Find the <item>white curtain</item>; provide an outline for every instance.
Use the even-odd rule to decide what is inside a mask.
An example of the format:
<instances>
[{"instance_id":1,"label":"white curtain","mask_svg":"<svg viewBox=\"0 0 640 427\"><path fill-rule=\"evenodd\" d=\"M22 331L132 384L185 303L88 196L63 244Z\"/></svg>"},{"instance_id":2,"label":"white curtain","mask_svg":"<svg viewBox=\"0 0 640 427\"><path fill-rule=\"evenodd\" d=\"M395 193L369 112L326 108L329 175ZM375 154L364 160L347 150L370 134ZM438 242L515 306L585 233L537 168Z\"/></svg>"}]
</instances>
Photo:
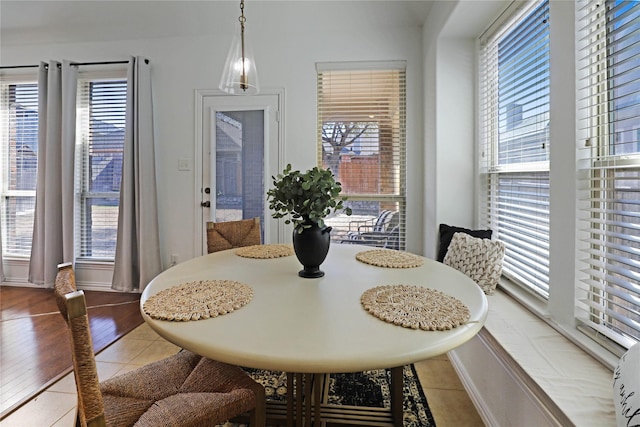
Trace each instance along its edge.
<instances>
[{"instance_id":1,"label":"white curtain","mask_svg":"<svg viewBox=\"0 0 640 427\"><path fill-rule=\"evenodd\" d=\"M112 288L117 290L141 292L152 279L162 271L159 241L154 143L151 77L149 60L137 57L131 59L128 66L127 113L124 148L114 272Z\"/></svg>"},{"instance_id":2,"label":"white curtain","mask_svg":"<svg viewBox=\"0 0 640 427\"><path fill-rule=\"evenodd\" d=\"M29 282L52 287L57 273L57 265L63 262L73 261L73 181L75 138L75 123L77 80L77 69L66 60L61 64L55 60L48 63L40 63L38 85L39 89L38 134L38 160L33 238L29 268Z\"/></svg>"}]
</instances>

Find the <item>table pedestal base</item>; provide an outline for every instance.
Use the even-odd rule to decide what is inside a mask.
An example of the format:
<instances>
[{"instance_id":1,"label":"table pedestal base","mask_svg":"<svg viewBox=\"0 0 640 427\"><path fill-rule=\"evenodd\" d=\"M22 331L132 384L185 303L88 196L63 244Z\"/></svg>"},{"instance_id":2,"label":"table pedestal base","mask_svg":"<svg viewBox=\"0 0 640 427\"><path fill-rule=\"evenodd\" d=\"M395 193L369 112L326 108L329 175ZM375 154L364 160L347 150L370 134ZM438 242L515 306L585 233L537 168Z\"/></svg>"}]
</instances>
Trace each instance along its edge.
<instances>
[{"instance_id":1,"label":"table pedestal base","mask_svg":"<svg viewBox=\"0 0 640 427\"><path fill-rule=\"evenodd\" d=\"M328 403L328 374L287 374L287 402L267 402L267 419L280 418L286 413L286 427L351 426L355 425L368 426L392 426L401 427L403 423L403 367L396 367L391 369L391 381L390 385L391 399L391 408L338 405Z\"/></svg>"}]
</instances>

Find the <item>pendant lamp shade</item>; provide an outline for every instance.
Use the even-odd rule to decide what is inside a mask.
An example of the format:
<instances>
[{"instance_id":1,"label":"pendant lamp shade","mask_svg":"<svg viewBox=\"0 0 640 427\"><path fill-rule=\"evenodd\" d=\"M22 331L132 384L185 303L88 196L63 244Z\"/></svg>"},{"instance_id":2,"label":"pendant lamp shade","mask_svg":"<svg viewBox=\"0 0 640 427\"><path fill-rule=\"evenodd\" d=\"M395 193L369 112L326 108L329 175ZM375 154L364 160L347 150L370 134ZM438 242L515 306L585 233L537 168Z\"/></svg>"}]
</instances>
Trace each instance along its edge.
<instances>
[{"instance_id":1,"label":"pendant lamp shade","mask_svg":"<svg viewBox=\"0 0 640 427\"><path fill-rule=\"evenodd\" d=\"M240 24L236 28L230 48L228 52L219 86L219 89L227 93L237 95L251 95L259 93L259 85L255 61L250 43L245 37L246 33L244 13L244 1L241 1L241 8L242 13L239 19Z\"/></svg>"}]
</instances>

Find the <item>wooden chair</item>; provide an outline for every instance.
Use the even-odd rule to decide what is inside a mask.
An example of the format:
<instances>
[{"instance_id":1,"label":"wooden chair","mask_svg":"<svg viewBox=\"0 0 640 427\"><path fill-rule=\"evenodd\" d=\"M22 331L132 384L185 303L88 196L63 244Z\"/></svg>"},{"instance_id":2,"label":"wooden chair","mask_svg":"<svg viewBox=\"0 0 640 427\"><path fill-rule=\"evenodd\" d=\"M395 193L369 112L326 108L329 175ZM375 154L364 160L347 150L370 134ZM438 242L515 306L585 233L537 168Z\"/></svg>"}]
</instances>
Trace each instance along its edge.
<instances>
[{"instance_id":1,"label":"wooden chair","mask_svg":"<svg viewBox=\"0 0 640 427\"><path fill-rule=\"evenodd\" d=\"M245 246L257 245L261 244L260 221L259 217L251 219L223 222L207 222L207 249L209 253ZM294 373L287 373L288 383L293 384ZM287 399L291 399L290 395Z\"/></svg>"},{"instance_id":2,"label":"wooden chair","mask_svg":"<svg viewBox=\"0 0 640 427\"><path fill-rule=\"evenodd\" d=\"M249 411L251 425L265 426L265 399L264 388L253 380L240 368L205 358L184 350L171 357L146 365L138 369L99 383L91 337L84 293L76 289L74 272L71 264L61 264L58 268L54 291L60 312L68 324L78 399L77 426L214 426Z\"/></svg>"},{"instance_id":3,"label":"wooden chair","mask_svg":"<svg viewBox=\"0 0 640 427\"><path fill-rule=\"evenodd\" d=\"M207 252L211 253L224 250L241 247L261 244L260 218L254 218L252 219L222 222L207 222Z\"/></svg>"}]
</instances>

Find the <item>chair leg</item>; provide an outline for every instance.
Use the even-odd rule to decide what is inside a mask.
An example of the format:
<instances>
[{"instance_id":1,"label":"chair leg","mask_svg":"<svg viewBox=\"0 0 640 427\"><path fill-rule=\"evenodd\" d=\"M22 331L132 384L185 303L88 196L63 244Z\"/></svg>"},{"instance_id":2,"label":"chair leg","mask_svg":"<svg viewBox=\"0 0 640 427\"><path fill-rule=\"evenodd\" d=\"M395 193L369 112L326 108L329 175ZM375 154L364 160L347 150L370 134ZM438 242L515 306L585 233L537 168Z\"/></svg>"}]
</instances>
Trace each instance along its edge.
<instances>
[{"instance_id":1,"label":"chair leg","mask_svg":"<svg viewBox=\"0 0 640 427\"><path fill-rule=\"evenodd\" d=\"M261 385L260 387L255 389L254 392L256 396L256 406L254 410L250 412L250 426L255 427L266 427L266 398L264 389Z\"/></svg>"},{"instance_id":2,"label":"chair leg","mask_svg":"<svg viewBox=\"0 0 640 427\"><path fill-rule=\"evenodd\" d=\"M75 427L83 427L80 410L80 402L78 401L75 412L76 412L76 416L75 419L76 419L75 423Z\"/></svg>"}]
</instances>

